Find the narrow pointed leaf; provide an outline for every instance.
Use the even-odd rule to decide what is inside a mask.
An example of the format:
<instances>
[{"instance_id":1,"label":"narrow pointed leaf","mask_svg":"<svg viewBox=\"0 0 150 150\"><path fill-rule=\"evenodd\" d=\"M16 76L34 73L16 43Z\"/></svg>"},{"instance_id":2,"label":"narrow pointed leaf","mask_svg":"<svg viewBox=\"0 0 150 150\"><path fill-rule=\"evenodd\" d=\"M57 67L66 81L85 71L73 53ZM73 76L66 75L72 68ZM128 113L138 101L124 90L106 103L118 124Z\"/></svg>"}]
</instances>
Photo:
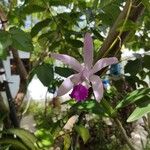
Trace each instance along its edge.
<instances>
[{"instance_id":1,"label":"narrow pointed leaf","mask_svg":"<svg viewBox=\"0 0 150 150\"><path fill-rule=\"evenodd\" d=\"M150 95L150 88L141 88L143 89L138 89L132 92L127 94L123 100L116 106L116 109L119 109L128 105L136 102L142 100L142 98L146 95Z\"/></svg>"},{"instance_id":2,"label":"narrow pointed leaf","mask_svg":"<svg viewBox=\"0 0 150 150\"><path fill-rule=\"evenodd\" d=\"M8 132L9 133L13 134L20 138L25 145L29 148L33 150L37 150L37 145L36 144L37 140L35 136L33 135L35 134L33 134L28 131L24 129L9 129Z\"/></svg>"},{"instance_id":3,"label":"narrow pointed leaf","mask_svg":"<svg viewBox=\"0 0 150 150\"><path fill-rule=\"evenodd\" d=\"M77 125L76 124L75 129L77 132L81 137L82 138L84 143L85 143L89 140L90 136L89 130L83 126L81 125Z\"/></svg>"},{"instance_id":4,"label":"narrow pointed leaf","mask_svg":"<svg viewBox=\"0 0 150 150\"><path fill-rule=\"evenodd\" d=\"M143 99L143 100L140 104L139 103L137 107L129 117L127 120L127 122L132 122L139 119L150 112L150 96L145 96Z\"/></svg>"},{"instance_id":5,"label":"narrow pointed leaf","mask_svg":"<svg viewBox=\"0 0 150 150\"><path fill-rule=\"evenodd\" d=\"M3 146L10 145L11 148L15 150L29 150L28 147L27 147L21 142L17 139L9 138L4 138L0 139L0 145L5 145Z\"/></svg>"},{"instance_id":6,"label":"narrow pointed leaf","mask_svg":"<svg viewBox=\"0 0 150 150\"><path fill-rule=\"evenodd\" d=\"M70 148L71 144L71 138L69 134L66 134L64 137L64 146L63 150L68 150Z\"/></svg>"}]
</instances>

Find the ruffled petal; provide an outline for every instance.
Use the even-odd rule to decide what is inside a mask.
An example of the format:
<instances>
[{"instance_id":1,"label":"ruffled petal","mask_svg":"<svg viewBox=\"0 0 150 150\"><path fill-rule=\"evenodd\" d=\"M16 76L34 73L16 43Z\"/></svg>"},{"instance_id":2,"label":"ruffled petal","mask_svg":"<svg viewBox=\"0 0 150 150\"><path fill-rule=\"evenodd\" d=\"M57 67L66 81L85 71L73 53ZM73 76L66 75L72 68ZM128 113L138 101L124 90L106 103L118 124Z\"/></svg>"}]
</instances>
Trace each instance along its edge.
<instances>
[{"instance_id":1,"label":"ruffled petal","mask_svg":"<svg viewBox=\"0 0 150 150\"><path fill-rule=\"evenodd\" d=\"M86 68L91 69L93 62L93 43L90 33L86 33L85 35L84 42L83 55L85 67L88 67Z\"/></svg>"},{"instance_id":2,"label":"ruffled petal","mask_svg":"<svg viewBox=\"0 0 150 150\"><path fill-rule=\"evenodd\" d=\"M78 72L81 72L83 68L83 66L74 58L68 55L62 54L60 54L52 53L51 56L52 57L63 62L64 63L68 65L73 69Z\"/></svg>"},{"instance_id":3,"label":"ruffled petal","mask_svg":"<svg viewBox=\"0 0 150 150\"><path fill-rule=\"evenodd\" d=\"M91 71L92 73L93 74L101 70L101 69L106 67L107 66L111 65L112 64L116 64L118 61L119 60L115 57L112 57L108 58L103 58L97 61L95 65L93 67Z\"/></svg>"},{"instance_id":4,"label":"ruffled petal","mask_svg":"<svg viewBox=\"0 0 150 150\"><path fill-rule=\"evenodd\" d=\"M58 89L57 94L57 96L62 96L69 92L73 87L74 85L70 79L70 76L64 80Z\"/></svg>"},{"instance_id":5,"label":"ruffled petal","mask_svg":"<svg viewBox=\"0 0 150 150\"><path fill-rule=\"evenodd\" d=\"M101 100L103 96L103 90L104 92L103 87L103 85L101 79L98 77L100 76L94 75L93 74L90 78L90 82L92 83L92 87L94 95L97 101L100 102L100 100Z\"/></svg>"}]
</instances>

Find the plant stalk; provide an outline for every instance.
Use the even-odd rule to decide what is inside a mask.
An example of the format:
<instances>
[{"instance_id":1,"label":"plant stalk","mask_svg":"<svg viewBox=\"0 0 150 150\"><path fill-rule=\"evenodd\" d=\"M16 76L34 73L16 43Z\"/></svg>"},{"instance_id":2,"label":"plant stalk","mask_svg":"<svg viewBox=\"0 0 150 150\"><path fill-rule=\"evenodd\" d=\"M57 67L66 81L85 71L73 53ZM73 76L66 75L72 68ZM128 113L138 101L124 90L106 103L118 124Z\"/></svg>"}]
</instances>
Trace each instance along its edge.
<instances>
[{"instance_id":1,"label":"plant stalk","mask_svg":"<svg viewBox=\"0 0 150 150\"><path fill-rule=\"evenodd\" d=\"M124 139L131 150L137 150L135 148L129 139L129 138L126 133L126 132L121 123L117 118L114 118L114 120L117 125L119 130L122 134L123 139Z\"/></svg>"}]
</instances>

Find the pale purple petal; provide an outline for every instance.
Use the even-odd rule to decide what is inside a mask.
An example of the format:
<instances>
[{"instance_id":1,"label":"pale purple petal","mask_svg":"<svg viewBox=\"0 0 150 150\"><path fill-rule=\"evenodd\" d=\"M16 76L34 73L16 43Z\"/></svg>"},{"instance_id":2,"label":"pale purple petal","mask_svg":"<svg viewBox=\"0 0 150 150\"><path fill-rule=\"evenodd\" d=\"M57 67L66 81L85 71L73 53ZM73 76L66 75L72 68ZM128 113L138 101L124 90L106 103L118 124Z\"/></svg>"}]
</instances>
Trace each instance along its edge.
<instances>
[{"instance_id":1,"label":"pale purple petal","mask_svg":"<svg viewBox=\"0 0 150 150\"><path fill-rule=\"evenodd\" d=\"M99 71L103 68L112 64L116 64L118 61L119 60L115 57L111 57L109 58L103 58L97 61L95 65L93 67L91 71L92 75L93 74Z\"/></svg>"},{"instance_id":2,"label":"pale purple petal","mask_svg":"<svg viewBox=\"0 0 150 150\"><path fill-rule=\"evenodd\" d=\"M92 83L92 87L94 95L97 101L100 102L100 100L101 100L103 96L103 90L104 92L103 87L103 85L101 79L98 77L100 76L94 75L93 74L90 78L90 82Z\"/></svg>"},{"instance_id":3,"label":"pale purple petal","mask_svg":"<svg viewBox=\"0 0 150 150\"><path fill-rule=\"evenodd\" d=\"M88 67L86 68L91 69L93 62L93 43L90 33L86 33L85 35L84 42L83 55L85 67Z\"/></svg>"},{"instance_id":4,"label":"pale purple petal","mask_svg":"<svg viewBox=\"0 0 150 150\"><path fill-rule=\"evenodd\" d=\"M64 80L58 89L57 94L57 96L62 96L69 92L73 87L74 85L70 79L70 76Z\"/></svg>"},{"instance_id":5,"label":"pale purple petal","mask_svg":"<svg viewBox=\"0 0 150 150\"><path fill-rule=\"evenodd\" d=\"M78 83L82 82L81 79L81 73L77 73L79 74L74 74L70 79L74 85L78 84Z\"/></svg>"},{"instance_id":6,"label":"pale purple petal","mask_svg":"<svg viewBox=\"0 0 150 150\"><path fill-rule=\"evenodd\" d=\"M62 54L60 54L52 53L51 56L52 57L63 62L64 63L68 65L73 69L78 72L81 72L83 68L81 64L74 58L68 55Z\"/></svg>"}]
</instances>

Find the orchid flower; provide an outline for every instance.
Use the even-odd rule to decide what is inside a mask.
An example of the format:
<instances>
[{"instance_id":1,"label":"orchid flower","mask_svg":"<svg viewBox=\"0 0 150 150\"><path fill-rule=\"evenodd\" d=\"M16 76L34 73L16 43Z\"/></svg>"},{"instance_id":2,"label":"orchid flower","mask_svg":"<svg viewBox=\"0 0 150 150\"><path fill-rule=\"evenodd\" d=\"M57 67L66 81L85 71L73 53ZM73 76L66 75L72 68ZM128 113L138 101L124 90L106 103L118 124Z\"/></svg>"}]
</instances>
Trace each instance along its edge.
<instances>
[{"instance_id":1,"label":"orchid flower","mask_svg":"<svg viewBox=\"0 0 150 150\"><path fill-rule=\"evenodd\" d=\"M79 63L76 59L68 55L62 54L51 53L51 57L56 59L64 63L65 64L69 65L72 69L76 71L77 73L74 74L65 79L58 89L57 94L57 96L62 96L67 93L72 89L73 89L72 93L70 95L71 97L77 99L75 100L80 101L85 100L85 99L88 95L88 89L90 86L92 87L95 98L99 103L101 99L102 99L104 90L103 89L103 84L99 76L94 74L96 73L107 66L111 65L112 64L116 64L118 61L116 57L104 58L101 59L96 62L94 66L93 63L93 42L90 33L86 33L85 36L84 40L83 55L84 62L83 65ZM86 86L82 85L86 82Z\"/></svg>"}]
</instances>

